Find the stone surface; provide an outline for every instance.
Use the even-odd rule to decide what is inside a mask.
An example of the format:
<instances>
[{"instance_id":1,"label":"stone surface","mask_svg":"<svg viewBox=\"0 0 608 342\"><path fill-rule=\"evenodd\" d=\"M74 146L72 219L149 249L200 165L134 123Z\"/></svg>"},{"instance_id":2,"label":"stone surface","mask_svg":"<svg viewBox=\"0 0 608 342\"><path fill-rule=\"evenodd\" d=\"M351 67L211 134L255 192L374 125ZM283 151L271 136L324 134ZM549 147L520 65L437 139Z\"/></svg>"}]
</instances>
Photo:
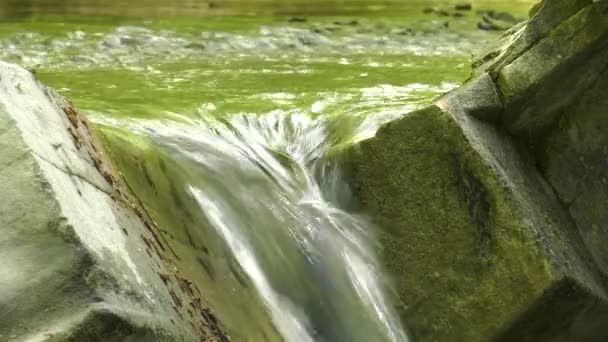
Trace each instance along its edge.
<instances>
[{"instance_id":1,"label":"stone surface","mask_svg":"<svg viewBox=\"0 0 608 342\"><path fill-rule=\"evenodd\" d=\"M575 99L591 85L608 63L608 22L608 2L604 1L589 5L560 24L543 39L499 71L499 84L505 103L505 114L503 122L511 132L518 134L528 133L545 129L553 123L561 108Z\"/></svg>"},{"instance_id":2,"label":"stone surface","mask_svg":"<svg viewBox=\"0 0 608 342\"><path fill-rule=\"evenodd\" d=\"M534 155L534 161L558 196L562 206L570 215L604 277L608 277L608 250L606 242L608 238L608 191L606 177L608 170L606 154L608 143L608 102L605 95L608 84L608 1L547 1L537 6L529 23L508 38L512 41L508 45L498 49L501 56L483 64L478 63L477 73L487 70L497 81L497 85L506 106L500 120L507 131L517 137L517 141Z\"/></svg>"},{"instance_id":3,"label":"stone surface","mask_svg":"<svg viewBox=\"0 0 608 342\"><path fill-rule=\"evenodd\" d=\"M349 167L355 191L365 212L375 218L383 230L384 256L388 267L396 279L398 292L404 305L401 311L405 323L416 341L487 341L493 339L531 308L545 302L546 293L566 282L573 282L579 288L589 289L595 298L605 298L604 290L595 267L567 215L563 213L550 188L535 169L520 155L508 136L488 124L466 116L459 103L446 98L434 106L408 115L381 128L376 137L364 142L349 155ZM584 307L578 307L576 313L584 311Z\"/></svg>"},{"instance_id":4,"label":"stone surface","mask_svg":"<svg viewBox=\"0 0 608 342\"><path fill-rule=\"evenodd\" d=\"M517 25L513 28L505 33L498 41L480 54L475 60L474 65L477 71L490 71L493 77L497 77L497 71L501 69L544 38L560 24L593 2L592 0L544 0L532 8L530 20L522 25Z\"/></svg>"},{"instance_id":5,"label":"stone surface","mask_svg":"<svg viewBox=\"0 0 608 342\"><path fill-rule=\"evenodd\" d=\"M384 256L388 267L393 273L402 302L401 315L417 341L602 341L608 339L608 304L606 296L608 273L608 102L608 1L577 1L545 0L532 11L530 20L506 32L496 44L475 60L473 76L464 86L438 99L433 106L407 115L382 127L374 138L362 142L345 153L344 162L362 211L372 216L383 229Z\"/></svg>"},{"instance_id":6,"label":"stone surface","mask_svg":"<svg viewBox=\"0 0 608 342\"><path fill-rule=\"evenodd\" d=\"M608 1L591 1L553 2L546 1L534 16L545 19L531 22L525 30L546 35L519 56L513 56L511 63L497 71L499 91L503 94L505 108L501 121L509 132L535 156L535 162L558 196L562 206L576 222L576 226L595 262L602 271L604 277L608 277L608 250L606 242L608 238L608 185L606 179L608 172L608 101L605 96L608 83ZM546 21L552 21L553 25L541 24ZM561 18L562 22L556 24L555 18Z\"/></svg>"},{"instance_id":7,"label":"stone surface","mask_svg":"<svg viewBox=\"0 0 608 342\"><path fill-rule=\"evenodd\" d=\"M89 124L69 103L42 85L27 71L16 66L0 62L0 192L3 196L0 202L0 256L3 260L0 271L0 341L194 341L198 340L229 341L211 312L200 305L200 294L164 255L168 247L160 240L158 230L132 198L104 153Z\"/></svg>"},{"instance_id":8,"label":"stone surface","mask_svg":"<svg viewBox=\"0 0 608 342\"><path fill-rule=\"evenodd\" d=\"M452 102L457 102L459 106L466 114L488 122L495 122L499 120L503 113L503 104L498 90L489 74L483 73L444 97L448 99Z\"/></svg>"},{"instance_id":9,"label":"stone surface","mask_svg":"<svg viewBox=\"0 0 608 342\"><path fill-rule=\"evenodd\" d=\"M608 208L608 98L605 93L608 88L608 54L599 54L603 62L602 69L595 69L594 76L595 82L586 86L586 90L582 91L579 97L564 107L550 130L544 132L537 138L532 139L528 142L535 150L540 169L554 189L563 204L577 224L580 233L605 276L608 277Z\"/></svg>"}]
</instances>

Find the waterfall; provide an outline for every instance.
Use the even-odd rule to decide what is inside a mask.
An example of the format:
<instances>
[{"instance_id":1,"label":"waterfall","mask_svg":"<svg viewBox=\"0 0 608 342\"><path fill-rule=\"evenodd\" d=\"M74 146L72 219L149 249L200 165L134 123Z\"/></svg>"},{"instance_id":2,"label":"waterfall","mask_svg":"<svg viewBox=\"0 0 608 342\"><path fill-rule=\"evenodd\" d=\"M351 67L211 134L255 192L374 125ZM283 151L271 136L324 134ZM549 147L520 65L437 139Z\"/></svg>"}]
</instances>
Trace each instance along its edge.
<instances>
[{"instance_id":1,"label":"waterfall","mask_svg":"<svg viewBox=\"0 0 608 342\"><path fill-rule=\"evenodd\" d=\"M371 120L350 121L351 132L345 134L344 123L336 124L326 117L312 118L306 115L276 111L265 115L234 115L226 120L200 120L184 119L186 123L171 121L141 121L131 127L134 131L148 136L176 161L196 170L197 177L190 178L186 190L197 203L210 224L221 238L253 285L267 309L275 326L287 342L327 341L332 342L408 341L389 295L387 281L376 255L375 229L369 220L345 210L350 200L350 193L337 167L324 158L329 149L340 139L354 138L377 127L379 122ZM341 138L331 129L340 125Z\"/></svg>"}]
</instances>

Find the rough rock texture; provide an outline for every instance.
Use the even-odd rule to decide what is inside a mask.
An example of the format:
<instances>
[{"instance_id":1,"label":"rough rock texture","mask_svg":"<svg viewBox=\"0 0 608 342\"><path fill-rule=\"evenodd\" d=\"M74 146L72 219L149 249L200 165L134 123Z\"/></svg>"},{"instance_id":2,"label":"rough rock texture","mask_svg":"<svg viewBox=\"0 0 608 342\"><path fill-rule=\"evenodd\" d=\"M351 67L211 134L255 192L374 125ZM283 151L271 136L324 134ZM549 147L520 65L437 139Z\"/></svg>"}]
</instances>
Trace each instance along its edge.
<instances>
[{"instance_id":1,"label":"rough rock texture","mask_svg":"<svg viewBox=\"0 0 608 342\"><path fill-rule=\"evenodd\" d=\"M608 275L608 99L608 1L545 0L533 10L531 20L508 31L498 43L474 62L475 72L466 85L440 99L432 106L409 114L382 127L373 138L360 143L347 152L345 162L362 210L372 216L383 228L384 254L387 266L393 273L402 303L401 314L416 341L608 341L608 304L606 291Z\"/></svg>"},{"instance_id":2,"label":"rough rock texture","mask_svg":"<svg viewBox=\"0 0 608 342\"><path fill-rule=\"evenodd\" d=\"M0 62L0 181L0 259L0 341L229 341L213 313L201 305L201 291L179 271L166 256L171 252L156 225L129 193L119 175L113 168L86 120L66 101L42 85L27 71L16 66Z\"/></svg>"}]
</instances>

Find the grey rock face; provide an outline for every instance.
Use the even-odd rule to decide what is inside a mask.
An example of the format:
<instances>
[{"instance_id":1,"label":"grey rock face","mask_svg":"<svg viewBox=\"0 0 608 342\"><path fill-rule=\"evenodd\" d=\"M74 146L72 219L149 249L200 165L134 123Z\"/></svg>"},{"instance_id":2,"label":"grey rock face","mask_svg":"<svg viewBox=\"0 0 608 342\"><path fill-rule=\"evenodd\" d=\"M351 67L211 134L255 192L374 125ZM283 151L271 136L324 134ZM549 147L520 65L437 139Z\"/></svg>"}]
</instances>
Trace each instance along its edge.
<instances>
[{"instance_id":1,"label":"grey rock face","mask_svg":"<svg viewBox=\"0 0 608 342\"><path fill-rule=\"evenodd\" d=\"M3 260L0 270L0 340L106 341L196 341L206 336L209 340L228 341L210 312L200 305L200 296L187 280L176 271L164 256L166 248L154 224L133 201L104 153L87 121L66 101L41 84L27 71L16 66L0 62L0 219L0 256ZM189 306L194 312L193 317L186 313Z\"/></svg>"}]
</instances>

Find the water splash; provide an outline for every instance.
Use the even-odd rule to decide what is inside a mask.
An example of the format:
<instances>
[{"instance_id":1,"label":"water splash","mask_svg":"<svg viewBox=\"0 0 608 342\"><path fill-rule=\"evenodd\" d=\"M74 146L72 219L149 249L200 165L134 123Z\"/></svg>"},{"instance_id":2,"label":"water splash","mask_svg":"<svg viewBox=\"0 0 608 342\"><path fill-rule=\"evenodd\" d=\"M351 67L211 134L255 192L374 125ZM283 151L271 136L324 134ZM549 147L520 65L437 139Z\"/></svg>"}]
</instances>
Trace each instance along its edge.
<instances>
[{"instance_id":1,"label":"water splash","mask_svg":"<svg viewBox=\"0 0 608 342\"><path fill-rule=\"evenodd\" d=\"M323 116L315 119L305 115L277 111L263 116L241 115L222 121L184 119L185 123L162 121L141 121L130 128L153 139L160 148L174 157L175 161L195 171L186 188L247 275L265 304L277 329L287 342L328 341L349 341L356 342L381 341L404 342L408 339L392 306L387 283L374 251L377 247L373 236L374 228L368 220L344 210L350 199L349 191L342 179L338 168L324 159L325 155L332 146L331 119ZM364 121L351 126L353 137Z\"/></svg>"}]
</instances>

